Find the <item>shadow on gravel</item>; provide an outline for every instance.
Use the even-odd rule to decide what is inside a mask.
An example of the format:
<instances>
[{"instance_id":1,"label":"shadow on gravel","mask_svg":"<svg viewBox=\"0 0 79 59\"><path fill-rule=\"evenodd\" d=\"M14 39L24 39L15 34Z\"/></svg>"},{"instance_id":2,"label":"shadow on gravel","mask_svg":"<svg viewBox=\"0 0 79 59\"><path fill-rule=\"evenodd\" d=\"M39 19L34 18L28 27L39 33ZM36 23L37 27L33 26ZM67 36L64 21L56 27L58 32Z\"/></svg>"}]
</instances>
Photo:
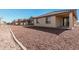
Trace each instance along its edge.
<instances>
[{"instance_id":1,"label":"shadow on gravel","mask_svg":"<svg viewBox=\"0 0 79 59\"><path fill-rule=\"evenodd\" d=\"M41 31L47 32L58 35L65 31L69 30L70 29L65 29L53 28L41 27L26 27L24 28L28 28Z\"/></svg>"}]
</instances>

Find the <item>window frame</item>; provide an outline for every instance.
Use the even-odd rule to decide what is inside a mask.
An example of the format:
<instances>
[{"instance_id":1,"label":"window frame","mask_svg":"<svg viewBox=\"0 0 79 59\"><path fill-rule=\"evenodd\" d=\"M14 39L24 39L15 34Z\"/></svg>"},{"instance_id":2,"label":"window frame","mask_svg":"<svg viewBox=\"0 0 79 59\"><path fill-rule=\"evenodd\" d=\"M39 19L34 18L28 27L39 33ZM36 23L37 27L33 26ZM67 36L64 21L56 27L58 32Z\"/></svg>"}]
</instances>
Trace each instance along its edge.
<instances>
[{"instance_id":1,"label":"window frame","mask_svg":"<svg viewBox=\"0 0 79 59\"><path fill-rule=\"evenodd\" d=\"M36 21L37 25L39 22L37 17Z\"/></svg>"}]
</instances>

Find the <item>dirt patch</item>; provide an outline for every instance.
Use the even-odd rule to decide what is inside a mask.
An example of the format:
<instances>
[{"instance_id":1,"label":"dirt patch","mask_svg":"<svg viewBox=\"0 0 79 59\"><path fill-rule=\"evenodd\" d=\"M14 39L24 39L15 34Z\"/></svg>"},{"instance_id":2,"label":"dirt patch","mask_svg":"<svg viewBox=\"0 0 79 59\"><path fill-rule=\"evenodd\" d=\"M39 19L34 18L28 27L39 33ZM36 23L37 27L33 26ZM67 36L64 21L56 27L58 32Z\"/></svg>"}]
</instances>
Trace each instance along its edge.
<instances>
[{"instance_id":1,"label":"dirt patch","mask_svg":"<svg viewBox=\"0 0 79 59\"><path fill-rule=\"evenodd\" d=\"M0 25L0 50L20 50L21 48L19 46L14 40L10 32L9 27L10 26L4 25Z\"/></svg>"}]
</instances>

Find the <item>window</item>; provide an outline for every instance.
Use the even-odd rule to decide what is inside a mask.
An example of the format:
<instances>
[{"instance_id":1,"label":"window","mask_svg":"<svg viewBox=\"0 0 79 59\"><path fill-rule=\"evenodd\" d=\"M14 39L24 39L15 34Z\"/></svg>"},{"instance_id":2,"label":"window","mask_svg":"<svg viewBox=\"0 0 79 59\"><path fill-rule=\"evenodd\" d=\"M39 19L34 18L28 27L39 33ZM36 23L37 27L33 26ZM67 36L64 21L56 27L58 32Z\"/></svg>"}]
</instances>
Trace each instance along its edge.
<instances>
[{"instance_id":1,"label":"window","mask_svg":"<svg viewBox=\"0 0 79 59\"><path fill-rule=\"evenodd\" d=\"M47 19L50 17L46 17L46 24L50 24L50 21Z\"/></svg>"},{"instance_id":2,"label":"window","mask_svg":"<svg viewBox=\"0 0 79 59\"><path fill-rule=\"evenodd\" d=\"M36 23L39 23L38 20L39 19L36 19Z\"/></svg>"}]
</instances>

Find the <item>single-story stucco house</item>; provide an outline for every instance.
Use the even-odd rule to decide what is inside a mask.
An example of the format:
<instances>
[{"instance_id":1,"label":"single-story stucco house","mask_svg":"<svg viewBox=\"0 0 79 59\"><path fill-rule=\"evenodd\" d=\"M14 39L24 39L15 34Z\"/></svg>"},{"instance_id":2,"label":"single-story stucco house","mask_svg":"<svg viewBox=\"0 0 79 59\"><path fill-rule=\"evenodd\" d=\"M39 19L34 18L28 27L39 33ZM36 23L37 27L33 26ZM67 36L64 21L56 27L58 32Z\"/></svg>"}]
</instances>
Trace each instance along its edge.
<instances>
[{"instance_id":1,"label":"single-story stucco house","mask_svg":"<svg viewBox=\"0 0 79 59\"><path fill-rule=\"evenodd\" d=\"M42 15L34 17L33 16L33 20L34 26L45 27L58 28L69 28L70 29L74 27L76 23L77 19L77 17L76 10L74 9L71 10L71 9L67 10L64 10L52 12Z\"/></svg>"},{"instance_id":2,"label":"single-story stucco house","mask_svg":"<svg viewBox=\"0 0 79 59\"><path fill-rule=\"evenodd\" d=\"M27 19L24 19L20 20L20 25L24 26L27 25L28 25L28 20Z\"/></svg>"},{"instance_id":3,"label":"single-story stucco house","mask_svg":"<svg viewBox=\"0 0 79 59\"><path fill-rule=\"evenodd\" d=\"M32 25L33 24L33 20L29 19L17 19L17 20L12 22L13 25L19 25L23 26Z\"/></svg>"},{"instance_id":4,"label":"single-story stucco house","mask_svg":"<svg viewBox=\"0 0 79 59\"><path fill-rule=\"evenodd\" d=\"M20 25L21 19L16 19L18 20L15 20L11 23L14 25Z\"/></svg>"},{"instance_id":5,"label":"single-story stucco house","mask_svg":"<svg viewBox=\"0 0 79 59\"><path fill-rule=\"evenodd\" d=\"M31 19L24 19L20 20L20 25L25 26L30 25L34 24L33 23Z\"/></svg>"}]
</instances>

